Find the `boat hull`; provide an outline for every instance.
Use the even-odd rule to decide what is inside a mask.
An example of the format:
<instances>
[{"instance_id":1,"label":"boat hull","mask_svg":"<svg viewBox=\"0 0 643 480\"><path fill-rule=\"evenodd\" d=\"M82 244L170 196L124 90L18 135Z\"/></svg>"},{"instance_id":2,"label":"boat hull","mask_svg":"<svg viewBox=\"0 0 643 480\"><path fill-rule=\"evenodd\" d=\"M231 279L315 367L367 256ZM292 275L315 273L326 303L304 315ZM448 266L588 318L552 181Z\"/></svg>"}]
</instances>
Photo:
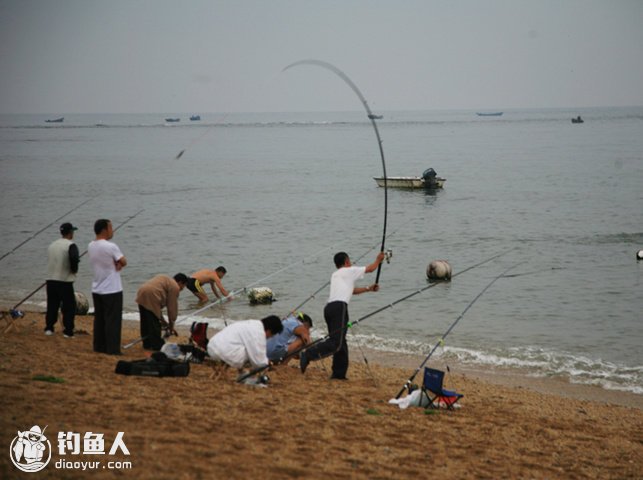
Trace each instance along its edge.
<instances>
[{"instance_id":1,"label":"boat hull","mask_svg":"<svg viewBox=\"0 0 643 480\"><path fill-rule=\"evenodd\" d=\"M386 177L386 187L397 188L417 189L424 188L443 188L446 179L439 177L435 177L434 181L430 183L426 183L424 179L420 177ZM373 177L379 187L384 187L385 183L383 177Z\"/></svg>"}]
</instances>

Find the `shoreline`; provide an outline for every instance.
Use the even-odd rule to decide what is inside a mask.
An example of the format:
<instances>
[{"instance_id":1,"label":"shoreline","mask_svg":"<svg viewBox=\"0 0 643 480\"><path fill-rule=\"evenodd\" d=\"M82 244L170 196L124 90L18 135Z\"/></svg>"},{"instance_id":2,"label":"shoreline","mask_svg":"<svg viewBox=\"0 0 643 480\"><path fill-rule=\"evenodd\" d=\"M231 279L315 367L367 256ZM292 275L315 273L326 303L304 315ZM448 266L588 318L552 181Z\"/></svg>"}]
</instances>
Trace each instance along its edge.
<instances>
[{"instance_id":1,"label":"shoreline","mask_svg":"<svg viewBox=\"0 0 643 480\"><path fill-rule=\"evenodd\" d=\"M449 365L453 372L469 376L490 383L507 387L522 388L541 393L550 394L577 399L624 406L643 410L643 395L625 391L610 390L597 386L577 383L573 383L562 377L552 378L530 375L517 368L499 367L489 367L460 363L451 359ZM361 347L368 362L372 361L384 367L398 368L406 371L405 376L400 377L400 388L426 357L408 353L390 352L362 346ZM123 319L123 334L122 344L124 345L138 337L126 338L125 332L131 330L138 332L139 322L135 320ZM189 327L186 322L178 326L179 338L173 337L167 340L171 343L189 343ZM356 345L351 345L351 365L364 364L360 350ZM44 311L25 311L25 314L42 315L44 323ZM434 368L445 370L445 366L435 362L430 362ZM208 334L210 338L217 330L210 328ZM93 319L93 315L77 316L77 317ZM416 383L421 379L421 372L417 374ZM138 350L142 351L139 344ZM132 350L137 350L135 345Z\"/></svg>"},{"instance_id":2,"label":"shoreline","mask_svg":"<svg viewBox=\"0 0 643 480\"><path fill-rule=\"evenodd\" d=\"M449 361L452 372L470 376L485 382L512 388L527 389L535 392L595 402L625 406L643 410L643 395L613 390L608 390L598 386L572 383L563 378L549 378L526 375L517 369L496 367L492 368L461 364ZM365 349L368 353L367 357L385 366L408 369L407 377L400 379L400 387L423 361L424 357ZM432 364L436 368L444 370L444 366Z\"/></svg>"},{"instance_id":3,"label":"shoreline","mask_svg":"<svg viewBox=\"0 0 643 480\"><path fill-rule=\"evenodd\" d=\"M116 375L113 371L118 360L138 360L146 356L138 344L119 357L92 352L92 316L78 316L75 329L87 332L66 340L58 325L54 336L44 336L44 314L28 312L15 329L0 336L0 391L7 414L0 419L0 445L9 446L17 432L33 425L47 426L53 448L52 463L40 474L44 478L114 478L115 473L140 479L201 478L394 478L411 476L425 478L430 470L444 478L639 478L643 467L643 413L642 409L536 391L531 387L498 385L457 368L448 377L446 386L464 394L457 411L429 410L413 407L404 410L388 403L419 363L408 357L408 368L396 357L371 353L368 369L358 359L358 349L353 349L348 382L329 381L329 360L313 362L303 376L296 363L271 370L267 389L237 384L233 368L214 379L209 365L191 364L189 377L159 378ZM131 455L109 457L132 462L131 470L94 470L88 473L74 468L57 469L54 461L96 461L96 455L60 456L56 432L103 432L110 443L120 431ZM0 477L13 478L17 471L6 454L0 457ZM123 324L122 344L138 338L137 321ZM59 384L39 380L39 375L60 378ZM183 327L178 343L187 342Z\"/></svg>"}]
</instances>

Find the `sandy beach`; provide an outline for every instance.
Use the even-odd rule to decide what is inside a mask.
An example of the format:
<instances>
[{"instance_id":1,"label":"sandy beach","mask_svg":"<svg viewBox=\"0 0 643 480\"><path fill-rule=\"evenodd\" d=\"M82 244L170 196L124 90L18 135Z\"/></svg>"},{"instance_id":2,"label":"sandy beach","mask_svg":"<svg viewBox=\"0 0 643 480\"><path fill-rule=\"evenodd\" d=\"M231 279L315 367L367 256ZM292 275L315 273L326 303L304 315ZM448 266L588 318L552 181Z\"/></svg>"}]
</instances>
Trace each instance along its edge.
<instances>
[{"instance_id":1,"label":"sandy beach","mask_svg":"<svg viewBox=\"0 0 643 480\"><path fill-rule=\"evenodd\" d=\"M76 330L81 332L72 339L63 338L60 327L52 337L43 335L44 314L28 312L15 329L0 335L0 394L4 404L0 442L6 454L0 455L0 477L8 479L28 476L15 468L6 452L18 431L45 424L53 452L51 463L38 474L38 478L231 478L433 478L643 478L643 418L640 396L612 393L589 387L564 387L552 382L489 375L457 369L448 377L447 384L465 395L457 411L429 411L415 407L404 410L388 403L420 362L415 359L368 352L369 368L365 367L358 350L353 349L348 381L329 381L329 363L314 362L303 377L295 363L269 372L270 383L267 389L237 384L232 370L213 380L211 367L192 364L190 375L184 378L150 378L116 375L113 370L118 359L134 360L146 357L139 344L125 351L121 358L92 353L92 317L77 317ZM119 449L114 455L58 454L58 432L104 432L107 451L119 431L131 455L127 456ZM78 468L56 468L54 462L102 461L102 467L86 472ZM124 325L123 344L139 337L137 323ZM127 468L105 469L106 460L131 462ZM36 380L38 375L60 378L62 383ZM186 329L177 342L187 343Z\"/></svg>"}]
</instances>

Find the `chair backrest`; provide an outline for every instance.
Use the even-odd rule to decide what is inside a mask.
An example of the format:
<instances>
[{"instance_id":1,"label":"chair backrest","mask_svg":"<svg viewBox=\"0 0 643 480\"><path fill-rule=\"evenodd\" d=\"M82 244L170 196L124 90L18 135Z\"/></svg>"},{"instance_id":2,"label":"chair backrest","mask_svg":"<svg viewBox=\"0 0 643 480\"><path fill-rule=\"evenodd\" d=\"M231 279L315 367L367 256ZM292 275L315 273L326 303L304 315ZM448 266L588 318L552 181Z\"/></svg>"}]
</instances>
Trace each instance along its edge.
<instances>
[{"instance_id":1,"label":"chair backrest","mask_svg":"<svg viewBox=\"0 0 643 480\"><path fill-rule=\"evenodd\" d=\"M443 381L445 373L442 371L426 367L425 366L424 373L424 378L423 382L424 388L434 393L442 393Z\"/></svg>"}]
</instances>

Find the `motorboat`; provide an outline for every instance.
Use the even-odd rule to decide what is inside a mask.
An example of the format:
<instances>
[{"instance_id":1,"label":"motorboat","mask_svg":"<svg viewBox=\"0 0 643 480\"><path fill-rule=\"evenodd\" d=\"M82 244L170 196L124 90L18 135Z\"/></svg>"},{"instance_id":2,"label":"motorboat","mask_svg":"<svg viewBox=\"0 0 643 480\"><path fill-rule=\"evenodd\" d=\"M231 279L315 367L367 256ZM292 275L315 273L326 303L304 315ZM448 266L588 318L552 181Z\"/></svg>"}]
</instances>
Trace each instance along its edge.
<instances>
[{"instance_id":1,"label":"motorboat","mask_svg":"<svg viewBox=\"0 0 643 480\"><path fill-rule=\"evenodd\" d=\"M422 176L387 176L385 181L384 177L373 177L379 187L383 187L385 186L395 188L418 189L422 188L427 189L438 189L443 188L446 179L438 176L432 167L423 172Z\"/></svg>"}]
</instances>

